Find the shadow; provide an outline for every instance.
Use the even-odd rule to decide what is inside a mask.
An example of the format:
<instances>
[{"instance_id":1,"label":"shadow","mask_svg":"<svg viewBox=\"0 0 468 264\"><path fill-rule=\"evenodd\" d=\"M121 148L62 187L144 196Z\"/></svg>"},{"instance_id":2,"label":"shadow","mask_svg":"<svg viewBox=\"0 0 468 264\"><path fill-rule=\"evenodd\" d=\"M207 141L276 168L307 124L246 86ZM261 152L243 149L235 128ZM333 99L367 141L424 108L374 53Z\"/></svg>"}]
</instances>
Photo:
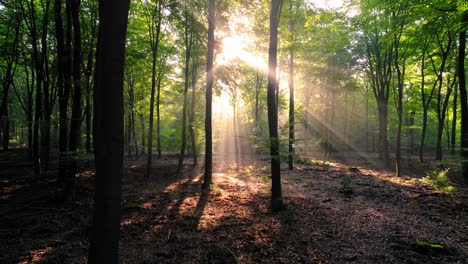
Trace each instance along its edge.
<instances>
[{"instance_id":1,"label":"shadow","mask_svg":"<svg viewBox=\"0 0 468 264\"><path fill-rule=\"evenodd\" d=\"M267 162L243 162L237 167L226 164L216 164L213 177L215 185L210 192L201 191L202 174L200 169L187 165L182 176L175 175L177 159L168 158L155 163L154 176L149 179L144 178L144 162L128 162L125 166L123 185L123 204L120 251L121 261L127 263L389 263L461 263L468 254L463 226L468 220L467 190L463 187L459 196L443 196L423 187L408 184L407 179L400 178L401 182L393 182L385 175L370 172L373 166L369 164L316 163L311 165L298 165L294 171L282 169L284 201L287 207L285 211L272 214L269 210L269 182L264 179L269 172ZM31 199L24 200L19 208L10 198L0 201L0 263L32 262L64 263L75 262L85 262L92 201L92 175L78 177L83 195L73 203L58 207L51 206L49 202L31 192ZM411 246L417 241L440 243L450 249L446 255L433 255L416 251ZM350 186L352 193L343 196L338 190L345 176L351 177ZM356 171L347 170L350 165L359 167ZM36 188L37 194L42 195L44 190ZM15 177L20 177L19 170Z\"/></svg>"}]
</instances>

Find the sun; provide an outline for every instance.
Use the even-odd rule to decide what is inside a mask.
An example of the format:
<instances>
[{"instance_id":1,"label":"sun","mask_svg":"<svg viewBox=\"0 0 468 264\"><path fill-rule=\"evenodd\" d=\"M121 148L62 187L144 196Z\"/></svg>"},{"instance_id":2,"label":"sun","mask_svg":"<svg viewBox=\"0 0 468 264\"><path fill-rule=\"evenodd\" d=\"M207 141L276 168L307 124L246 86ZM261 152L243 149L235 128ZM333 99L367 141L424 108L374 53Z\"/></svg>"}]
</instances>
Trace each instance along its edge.
<instances>
[{"instance_id":1,"label":"sun","mask_svg":"<svg viewBox=\"0 0 468 264\"><path fill-rule=\"evenodd\" d=\"M237 59L243 62L252 68L256 68L263 72L267 73L267 66L265 54L262 54L254 50L255 44L254 38L250 36L246 33L239 33L223 37L221 41L222 45L222 49L218 56L216 60L216 65L226 65Z\"/></svg>"}]
</instances>

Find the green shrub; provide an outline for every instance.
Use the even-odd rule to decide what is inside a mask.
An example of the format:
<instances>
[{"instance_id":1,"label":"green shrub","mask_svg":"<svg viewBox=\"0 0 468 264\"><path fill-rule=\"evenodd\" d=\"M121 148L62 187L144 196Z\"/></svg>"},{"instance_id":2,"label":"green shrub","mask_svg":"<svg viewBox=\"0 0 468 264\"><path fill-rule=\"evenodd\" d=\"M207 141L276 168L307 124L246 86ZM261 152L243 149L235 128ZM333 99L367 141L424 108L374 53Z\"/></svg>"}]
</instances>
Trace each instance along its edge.
<instances>
[{"instance_id":1,"label":"green shrub","mask_svg":"<svg viewBox=\"0 0 468 264\"><path fill-rule=\"evenodd\" d=\"M447 176L449 169L445 169L443 170L435 170L428 173L427 172L427 176L422 179L421 182L427 185L432 187L435 191L442 193L449 194L453 194L457 192L457 189Z\"/></svg>"},{"instance_id":2,"label":"green shrub","mask_svg":"<svg viewBox=\"0 0 468 264\"><path fill-rule=\"evenodd\" d=\"M351 181L352 179L350 175L345 175L341 180L340 185L338 188L338 192L342 193L346 195L352 194L353 192L351 185Z\"/></svg>"}]
</instances>

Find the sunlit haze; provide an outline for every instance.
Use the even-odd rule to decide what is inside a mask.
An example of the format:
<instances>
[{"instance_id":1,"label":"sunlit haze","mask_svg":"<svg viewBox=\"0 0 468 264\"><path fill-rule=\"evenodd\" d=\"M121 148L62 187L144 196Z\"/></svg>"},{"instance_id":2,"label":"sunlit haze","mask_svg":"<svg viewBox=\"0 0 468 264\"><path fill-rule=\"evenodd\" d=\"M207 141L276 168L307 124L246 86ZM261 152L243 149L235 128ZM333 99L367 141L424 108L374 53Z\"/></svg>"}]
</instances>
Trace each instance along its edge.
<instances>
[{"instance_id":1,"label":"sunlit haze","mask_svg":"<svg viewBox=\"0 0 468 264\"><path fill-rule=\"evenodd\" d=\"M337 9L343 6L343 0L307 0L306 2L313 4L316 7L326 9L330 8L331 9Z\"/></svg>"}]
</instances>

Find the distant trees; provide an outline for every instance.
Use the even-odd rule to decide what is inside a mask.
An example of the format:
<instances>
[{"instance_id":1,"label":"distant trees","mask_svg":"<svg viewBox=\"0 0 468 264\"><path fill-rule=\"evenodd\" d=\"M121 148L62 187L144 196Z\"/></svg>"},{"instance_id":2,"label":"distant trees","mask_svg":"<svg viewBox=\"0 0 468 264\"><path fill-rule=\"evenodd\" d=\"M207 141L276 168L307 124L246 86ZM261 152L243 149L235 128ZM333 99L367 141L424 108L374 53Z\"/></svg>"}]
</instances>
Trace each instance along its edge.
<instances>
[{"instance_id":1,"label":"distant trees","mask_svg":"<svg viewBox=\"0 0 468 264\"><path fill-rule=\"evenodd\" d=\"M269 155L272 168L272 209L282 208L280 162L287 159L289 169L293 168L296 160L323 152L325 158L341 151L364 152L363 156L372 157L375 152L386 165L395 162L396 175L402 175L404 152L411 158L417 153L421 162L428 160L428 153L434 154L437 161L443 158L447 149L454 155L459 143L464 175L468 174L468 136L465 69L466 7L463 1L387 1L365 0L352 2L360 12L355 15L343 11L314 7L309 1L289 0L289 12L280 13L282 1L257 0L253 1L181 1L154 0L131 2L130 8L129 33L125 40L127 47L124 81L125 143L128 157L146 154L146 175L151 175L154 151L160 159L162 154L179 155L178 171L182 172L185 153L193 155L195 165L199 157L205 156L204 188L209 188L213 169L213 145L217 142L218 128L213 112L213 100L222 93L228 94L235 116L231 126L247 130L233 133L235 153L246 153L243 148L247 145L252 155ZM81 149L92 153L95 140L91 132L98 117L92 114L95 105L91 99L95 84L96 27L101 26L97 14L96 0L19 0L15 1L0 1L0 130L2 150L7 151L14 144L25 144L37 175L55 168L56 163L49 162L49 154L59 149L58 185L74 179L76 172L69 160L79 159ZM223 51L224 39L230 37L240 39L243 53L224 65L217 60ZM206 80L199 70L206 62ZM268 68L264 65L268 54Z\"/></svg>"}]
</instances>

